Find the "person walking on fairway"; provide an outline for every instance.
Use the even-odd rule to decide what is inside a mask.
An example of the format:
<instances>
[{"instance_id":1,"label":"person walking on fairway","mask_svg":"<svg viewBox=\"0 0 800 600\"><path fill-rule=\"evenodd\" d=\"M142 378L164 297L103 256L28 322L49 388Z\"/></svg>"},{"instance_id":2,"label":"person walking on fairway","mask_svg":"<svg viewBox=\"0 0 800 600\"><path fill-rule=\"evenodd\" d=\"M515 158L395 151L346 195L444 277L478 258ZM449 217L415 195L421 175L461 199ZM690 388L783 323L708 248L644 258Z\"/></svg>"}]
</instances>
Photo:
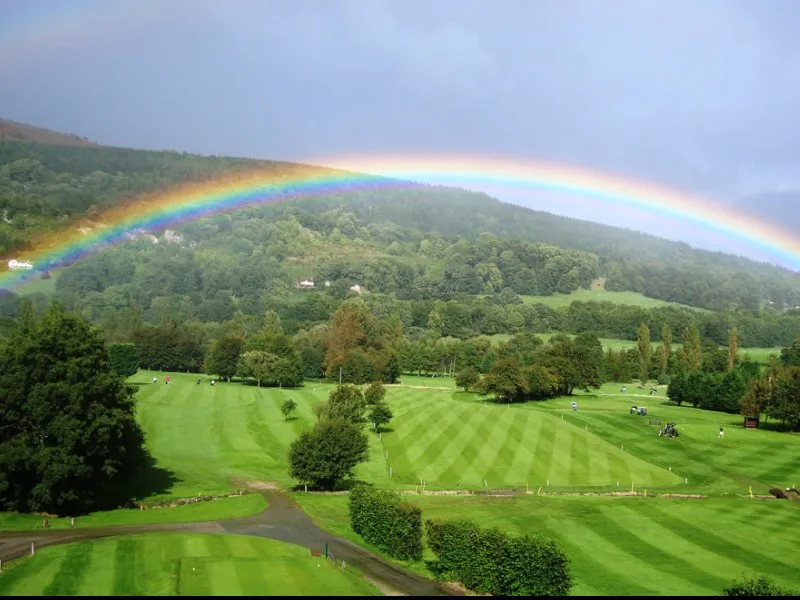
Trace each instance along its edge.
<instances>
[{"instance_id":1,"label":"person walking on fairway","mask_svg":"<svg viewBox=\"0 0 800 600\"><path fill-rule=\"evenodd\" d=\"M718 437L720 438L724 438L724 431L723 426L720 426Z\"/></svg>"}]
</instances>

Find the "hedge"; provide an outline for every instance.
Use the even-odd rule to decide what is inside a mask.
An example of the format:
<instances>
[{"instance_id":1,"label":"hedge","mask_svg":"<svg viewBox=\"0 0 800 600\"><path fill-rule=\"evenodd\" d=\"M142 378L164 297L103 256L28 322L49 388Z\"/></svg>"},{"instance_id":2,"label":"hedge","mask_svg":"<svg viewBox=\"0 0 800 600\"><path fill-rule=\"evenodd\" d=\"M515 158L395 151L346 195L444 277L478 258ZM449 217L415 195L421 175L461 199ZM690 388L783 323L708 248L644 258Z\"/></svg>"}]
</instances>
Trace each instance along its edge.
<instances>
[{"instance_id":1,"label":"hedge","mask_svg":"<svg viewBox=\"0 0 800 600\"><path fill-rule=\"evenodd\" d=\"M422 556L422 526L421 509L401 500L398 493L388 490L381 490L360 484L351 490L349 496L349 515L352 529L366 541L395 558L403 560L420 560Z\"/></svg>"},{"instance_id":2,"label":"hedge","mask_svg":"<svg viewBox=\"0 0 800 600\"><path fill-rule=\"evenodd\" d=\"M529 535L512 536L497 529L485 529L468 520L427 520L425 524L428 544L439 560L432 564L432 568L439 578L446 580L456 580L475 592L509 596L567 596L572 584L567 557L553 541Z\"/></svg>"}]
</instances>

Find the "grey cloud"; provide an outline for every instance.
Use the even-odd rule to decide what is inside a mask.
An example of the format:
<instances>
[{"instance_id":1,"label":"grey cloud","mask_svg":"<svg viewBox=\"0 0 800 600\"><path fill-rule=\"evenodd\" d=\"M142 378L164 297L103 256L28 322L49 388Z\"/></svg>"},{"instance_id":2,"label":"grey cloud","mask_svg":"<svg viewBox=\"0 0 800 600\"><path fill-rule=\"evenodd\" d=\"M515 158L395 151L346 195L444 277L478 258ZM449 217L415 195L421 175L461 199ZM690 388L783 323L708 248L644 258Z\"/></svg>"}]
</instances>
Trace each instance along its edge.
<instances>
[{"instance_id":1,"label":"grey cloud","mask_svg":"<svg viewBox=\"0 0 800 600\"><path fill-rule=\"evenodd\" d=\"M709 194L732 197L762 188L800 186L800 124L794 116L800 101L800 41L795 32L800 19L800 4L794 0L755 2L748 0L433 0L127 0L117 12L137 17L109 19L108 25L54 54L29 48L19 60L0 62L0 97L0 115L79 133L109 143L288 159L368 152L456 152L556 160L636 176ZM22 19L26 4L0 4L0 19Z\"/></svg>"}]
</instances>

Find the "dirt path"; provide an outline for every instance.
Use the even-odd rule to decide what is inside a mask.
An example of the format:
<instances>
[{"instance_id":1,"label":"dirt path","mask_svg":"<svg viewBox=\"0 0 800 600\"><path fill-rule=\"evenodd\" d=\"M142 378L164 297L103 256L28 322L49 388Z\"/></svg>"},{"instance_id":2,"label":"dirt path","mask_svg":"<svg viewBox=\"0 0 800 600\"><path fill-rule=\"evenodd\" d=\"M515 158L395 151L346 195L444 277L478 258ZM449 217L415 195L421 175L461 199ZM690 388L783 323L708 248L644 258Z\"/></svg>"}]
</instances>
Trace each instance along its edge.
<instances>
[{"instance_id":1,"label":"dirt path","mask_svg":"<svg viewBox=\"0 0 800 600\"><path fill-rule=\"evenodd\" d=\"M89 539L94 539L119 535L172 531L203 533L222 533L263 537L286 542L305 547L316 552L322 552L327 541L331 553L359 571L386 595L405 595L446 596L461 595L456 592L392 564L349 541L326 532L317 526L299 506L284 492L264 486L254 486L267 500L270 506L262 513L249 517L211 522L104 527L79 529L11 532L0 534L0 560L8 560L22 556L29 552L32 542L37 548Z\"/></svg>"}]
</instances>

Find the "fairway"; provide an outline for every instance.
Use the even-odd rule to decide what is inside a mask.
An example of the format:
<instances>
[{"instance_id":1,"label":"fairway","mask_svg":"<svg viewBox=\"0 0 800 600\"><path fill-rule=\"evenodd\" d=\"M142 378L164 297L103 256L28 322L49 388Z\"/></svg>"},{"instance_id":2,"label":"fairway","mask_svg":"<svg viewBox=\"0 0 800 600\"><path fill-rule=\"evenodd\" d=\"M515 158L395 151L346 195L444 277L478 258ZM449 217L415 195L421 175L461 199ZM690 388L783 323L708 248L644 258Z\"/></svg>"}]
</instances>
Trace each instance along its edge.
<instances>
[{"instance_id":1,"label":"fairway","mask_svg":"<svg viewBox=\"0 0 800 600\"><path fill-rule=\"evenodd\" d=\"M153 373L142 371L131 380L142 383L137 396L137 412L147 436L147 444L160 466L173 472L178 481L168 496L179 497L227 492L234 488L233 480L272 481L288 487L296 483L288 474L288 445L305 429L314 424L312 406L328 397L333 385L308 383L305 387L295 390L264 388L238 383L219 383L214 387L209 386L210 378L203 377L201 386L196 384L197 375L173 374L171 384L165 385L159 372L159 384L150 384ZM381 479L381 461L371 462L359 467L359 476L373 481ZM290 396L298 407L287 422L279 410L280 404ZM378 439L370 435L372 457L381 457Z\"/></svg>"},{"instance_id":2,"label":"fairway","mask_svg":"<svg viewBox=\"0 0 800 600\"><path fill-rule=\"evenodd\" d=\"M389 402L396 417L390 426L393 431L382 435L393 483L416 485L422 478L428 488L463 489L512 487L541 486L565 487L614 486L618 480L628 486L632 480L646 486L666 486L678 484L680 479L668 470L647 463L636 456L608 443L594 433L541 410L531 410L526 406L503 407L492 403L482 404L474 395L434 391L420 393L415 389L393 389Z\"/></svg>"},{"instance_id":3,"label":"fairway","mask_svg":"<svg viewBox=\"0 0 800 600\"><path fill-rule=\"evenodd\" d=\"M387 400L395 416L380 439L370 430L370 459L357 468L357 477L377 485L412 489L423 480L427 489L539 488L594 490L641 489L743 494L751 484L757 494L774 487L800 483L800 436L763 430L743 430L740 416L667 405L663 387L657 397L631 397L638 389L631 385L627 396L619 394L619 385L606 385L596 394L575 396L581 410L572 412L569 398L507 406L481 402L476 395L455 391L451 380L404 377L402 385L388 386ZM310 383L298 390L282 390L230 383L195 385L196 376L175 375L171 384L143 384L137 397L139 416L147 434L148 444L160 466L173 472L178 481L169 495L188 496L222 492L233 488L232 480L274 481L287 488L297 483L288 476L288 446L313 420L312 406L327 397L333 385ZM678 423L679 439L659 438L650 417ZM298 404L295 418L285 422L278 407L289 396ZM631 403L650 407L648 418L628 414ZM720 425L726 426L726 438L720 441L716 436ZM149 372L136 378L148 381Z\"/></svg>"},{"instance_id":4,"label":"fairway","mask_svg":"<svg viewBox=\"0 0 800 600\"><path fill-rule=\"evenodd\" d=\"M10 568L5 567L0 577L0 595L187 595L323 595L332 596L355 595L380 595L378 590L355 574L342 570L329 561L312 557L307 549L277 541L249 536L165 533L118 537L94 541L85 541L41 549L32 557L18 561Z\"/></svg>"},{"instance_id":5,"label":"fairway","mask_svg":"<svg viewBox=\"0 0 800 600\"><path fill-rule=\"evenodd\" d=\"M488 527L497 527L513 533L543 534L558 541L570 559L575 580L574 595L718 595L730 581L744 574L764 574L795 588L800 586L800 561L796 558L800 547L794 526L799 514L796 505L786 502L740 499L687 500L656 498L517 497L513 498L447 497L420 497L412 494L405 498L423 508L423 518L467 518ZM358 540L347 525L347 498L297 493L295 498L317 522L342 535ZM419 573L427 573L424 561L411 566ZM427 552L425 559L435 558Z\"/></svg>"}]
</instances>

